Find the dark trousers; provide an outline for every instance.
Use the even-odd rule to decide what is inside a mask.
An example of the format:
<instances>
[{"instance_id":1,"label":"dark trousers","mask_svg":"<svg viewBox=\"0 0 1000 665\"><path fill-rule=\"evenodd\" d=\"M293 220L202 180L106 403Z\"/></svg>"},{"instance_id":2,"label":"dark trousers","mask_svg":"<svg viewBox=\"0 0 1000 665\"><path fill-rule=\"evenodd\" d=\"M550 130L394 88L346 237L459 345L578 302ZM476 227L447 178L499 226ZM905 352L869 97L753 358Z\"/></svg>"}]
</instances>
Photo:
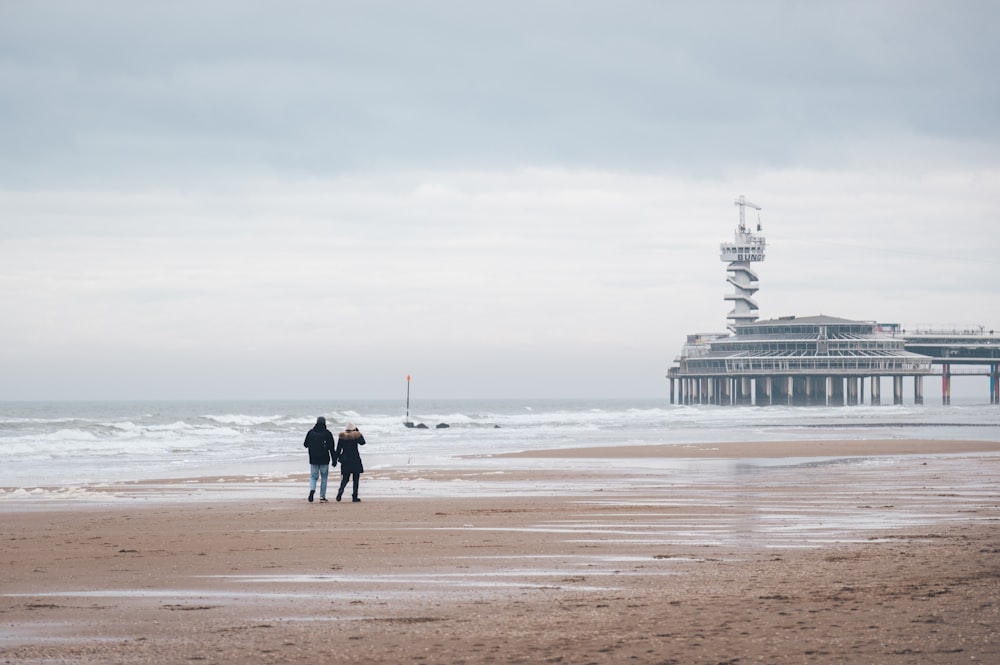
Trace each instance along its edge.
<instances>
[{"instance_id":1,"label":"dark trousers","mask_svg":"<svg viewBox=\"0 0 1000 665\"><path fill-rule=\"evenodd\" d=\"M342 495L349 479L353 477L353 493L352 498L358 498L358 492L360 476L360 472L349 472L347 473L342 473L342 476L338 496Z\"/></svg>"}]
</instances>

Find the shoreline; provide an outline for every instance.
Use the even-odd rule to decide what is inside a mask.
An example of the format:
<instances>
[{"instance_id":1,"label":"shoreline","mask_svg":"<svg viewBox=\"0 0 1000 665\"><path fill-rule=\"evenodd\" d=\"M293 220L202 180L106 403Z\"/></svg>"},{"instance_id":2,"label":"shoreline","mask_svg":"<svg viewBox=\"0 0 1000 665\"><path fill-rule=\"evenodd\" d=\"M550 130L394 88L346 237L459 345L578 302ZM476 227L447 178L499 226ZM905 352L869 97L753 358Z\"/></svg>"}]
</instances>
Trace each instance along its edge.
<instances>
[{"instance_id":1,"label":"shoreline","mask_svg":"<svg viewBox=\"0 0 1000 665\"><path fill-rule=\"evenodd\" d=\"M496 453L456 454L453 459L467 461L552 459L556 460L653 459L684 460L759 460L825 458L829 459L844 458L991 455L1000 453L1000 441L929 439L900 439L840 440L809 439L778 441L637 444L589 446L577 446ZM235 465L225 463L220 474L168 475L107 481L75 483L72 487L98 491L152 485L162 486L209 485L213 483L256 484L263 485L286 482L300 482L306 472L301 470L302 464L295 464L295 470L234 472ZM368 476L376 475L393 478L404 477L415 469L428 476L468 476L488 480L488 473L477 473L466 468L458 468L448 459L436 463L383 467L371 464ZM0 480L0 502L11 498L10 493L27 488L61 489L66 486L41 483L9 484ZM534 466L523 471L538 475L545 472ZM339 477L335 469L331 469L330 482ZM378 461L378 455L371 455L367 460ZM289 462L283 461L281 467L290 467Z\"/></svg>"},{"instance_id":2,"label":"shoreline","mask_svg":"<svg viewBox=\"0 0 1000 665\"><path fill-rule=\"evenodd\" d=\"M654 483L692 474L709 483L728 478L734 469L749 470L813 464L886 464L917 460L951 460L959 465L976 459L1000 461L1000 442L900 439L896 440L814 440L589 446L456 456L413 465L376 465L369 456L369 467L363 481L368 490L387 498L454 498L513 494L542 497L599 491L627 491L630 484ZM81 482L70 486L38 484L0 486L0 505L6 512L50 510L76 506L101 506L132 502L176 504L205 502L282 500L300 494L309 477L299 464L293 472L283 462L281 471L237 473L230 464L217 475L172 476L98 482ZM334 493L340 475L331 468L330 481Z\"/></svg>"}]
</instances>

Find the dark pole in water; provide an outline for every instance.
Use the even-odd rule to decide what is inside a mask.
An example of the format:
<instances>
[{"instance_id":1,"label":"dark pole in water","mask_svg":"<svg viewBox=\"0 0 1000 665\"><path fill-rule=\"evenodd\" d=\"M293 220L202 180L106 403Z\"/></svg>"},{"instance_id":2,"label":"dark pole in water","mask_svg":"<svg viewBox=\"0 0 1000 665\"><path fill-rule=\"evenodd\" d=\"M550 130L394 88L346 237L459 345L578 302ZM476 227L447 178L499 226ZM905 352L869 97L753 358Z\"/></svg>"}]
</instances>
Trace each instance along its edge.
<instances>
[{"instance_id":1,"label":"dark pole in water","mask_svg":"<svg viewBox=\"0 0 1000 665\"><path fill-rule=\"evenodd\" d=\"M411 378L410 375L407 375L407 386L406 409L406 419L404 423L405 426L410 427L412 426L412 422L409 419L409 412L410 390L410 382Z\"/></svg>"}]
</instances>

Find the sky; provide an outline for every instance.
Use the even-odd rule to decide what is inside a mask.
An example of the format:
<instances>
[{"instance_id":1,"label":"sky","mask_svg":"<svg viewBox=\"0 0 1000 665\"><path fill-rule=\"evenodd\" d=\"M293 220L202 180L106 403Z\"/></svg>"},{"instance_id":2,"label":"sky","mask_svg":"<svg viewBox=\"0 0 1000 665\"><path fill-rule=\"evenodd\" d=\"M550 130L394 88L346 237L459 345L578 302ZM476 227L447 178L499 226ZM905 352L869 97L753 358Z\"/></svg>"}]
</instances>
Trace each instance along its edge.
<instances>
[{"instance_id":1,"label":"sky","mask_svg":"<svg viewBox=\"0 0 1000 665\"><path fill-rule=\"evenodd\" d=\"M517 0L173 2L1 0L0 25L0 400L403 398L408 374L416 397L656 397L669 395L666 373L689 333L724 331L731 306L718 244L734 239L740 194L758 205L768 257L758 265L760 318L819 314L921 327L1000 327L1000 74L1000 4L986 0L763 1Z\"/></svg>"}]
</instances>

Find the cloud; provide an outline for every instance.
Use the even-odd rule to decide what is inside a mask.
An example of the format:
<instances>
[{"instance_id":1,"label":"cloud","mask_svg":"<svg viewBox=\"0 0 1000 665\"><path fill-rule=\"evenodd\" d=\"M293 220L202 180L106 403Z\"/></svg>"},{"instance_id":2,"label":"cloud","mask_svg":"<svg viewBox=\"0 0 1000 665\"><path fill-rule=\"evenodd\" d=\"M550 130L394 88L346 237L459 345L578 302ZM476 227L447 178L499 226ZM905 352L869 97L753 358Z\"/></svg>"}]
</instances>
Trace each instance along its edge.
<instances>
[{"instance_id":1,"label":"cloud","mask_svg":"<svg viewBox=\"0 0 1000 665\"><path fill-rule=\"evenodd\" d=\"M1000 58L994 27L998 13L990 2L809 4L712 2L699 5L646 2L607 3L517 2L495 6L453 2L407 3L177 3L155 6L108 2L95 8L72 3L8 5L0 32L6 56L0 62L4 155L0 165L5 181L27 186L41 182L184 184L228 174L249 177L294 173L328 176L361 170L510 170L527 166L650 171L717 177L732 168L840 167L877 161L908 165L911 156L990 162L997 153L997 93L991 64Z\"/></svg>"}]
</instances>

